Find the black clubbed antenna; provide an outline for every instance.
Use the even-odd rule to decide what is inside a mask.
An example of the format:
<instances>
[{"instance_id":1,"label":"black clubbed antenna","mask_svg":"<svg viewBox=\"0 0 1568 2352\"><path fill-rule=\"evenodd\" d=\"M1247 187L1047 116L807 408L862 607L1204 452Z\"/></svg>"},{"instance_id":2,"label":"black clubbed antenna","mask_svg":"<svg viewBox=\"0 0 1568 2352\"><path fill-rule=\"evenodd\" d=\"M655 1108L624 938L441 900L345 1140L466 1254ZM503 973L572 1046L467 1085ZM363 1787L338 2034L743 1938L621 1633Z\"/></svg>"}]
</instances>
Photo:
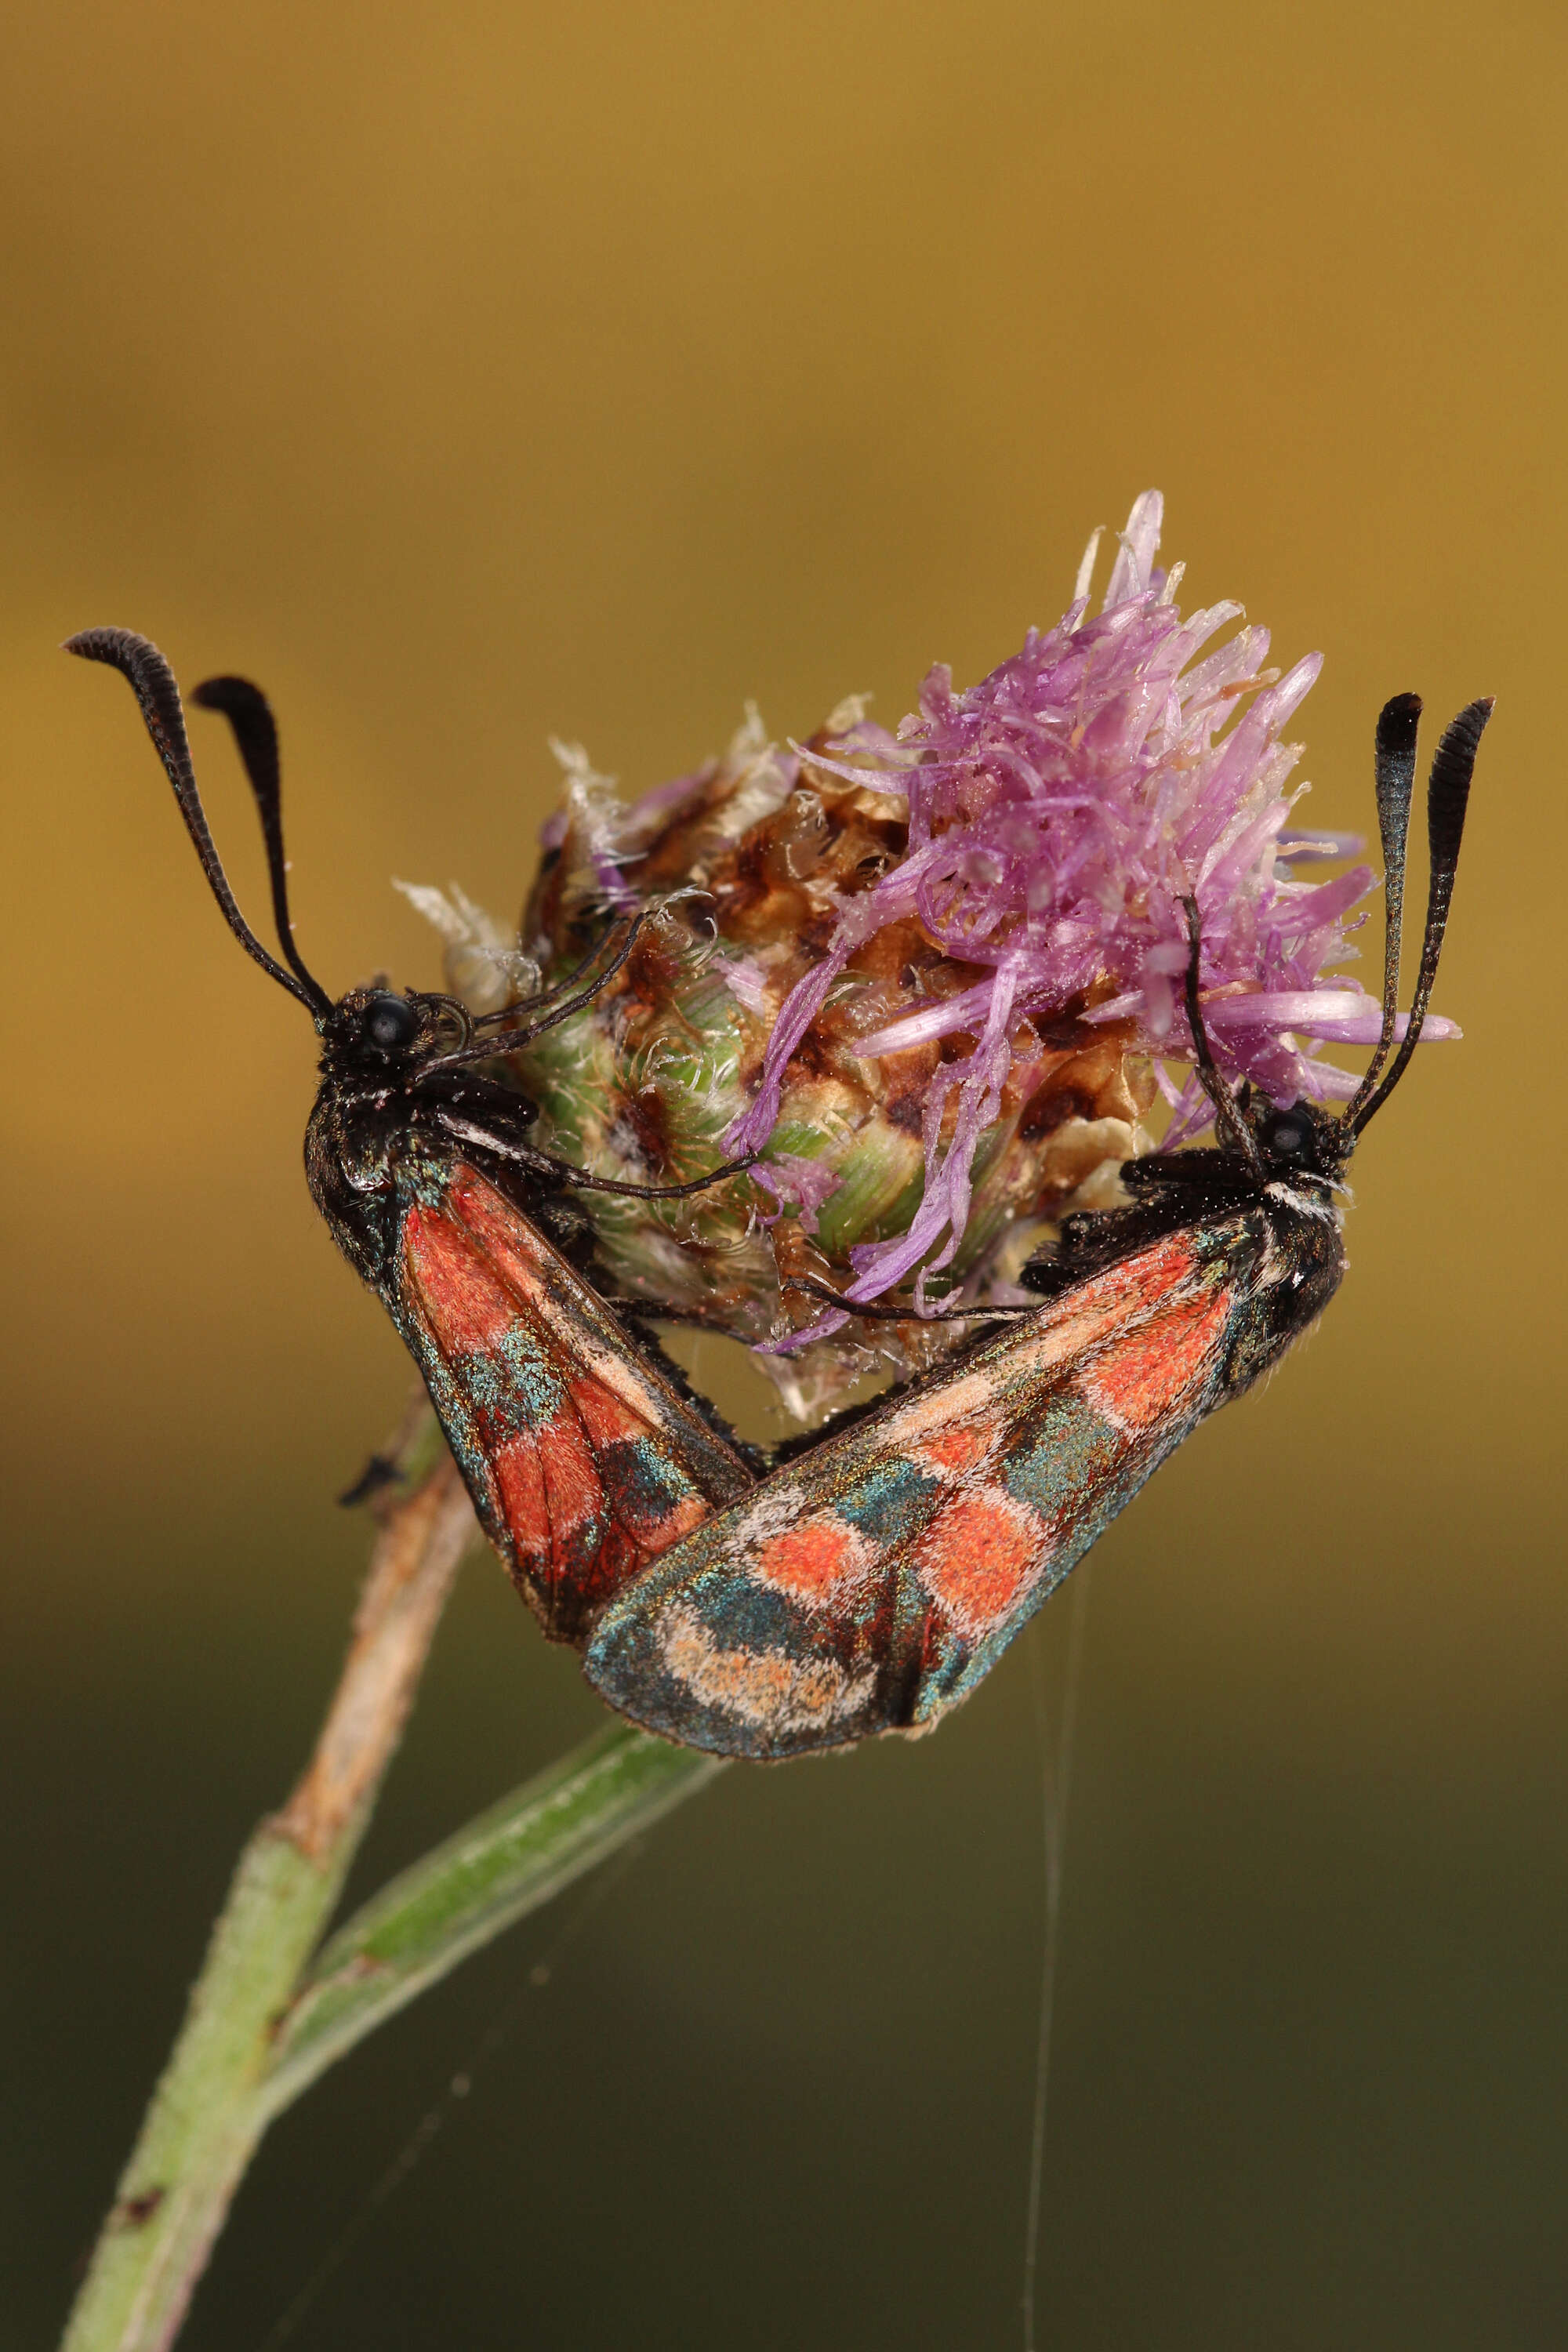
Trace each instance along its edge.
<instances>
[{"instance_id":1,"label":"black clubbed antenna","mask_svg":"<svg viewBox=\"0 0 1568 2352\"><path fill-rule=\"evenodd\" d=\"M250 681L240 677L226 675L205 680L193 690L192 702L224 714L228 719L258 811L264 837L276 928L285 959L309 993L313 1008L320 1013L331 1010L331 998L304 963L295 942L288 891L288 866L282 835L279 754L276 724L265 694Z\"/></svg>"},{"instance_id":2,"label":"black clubbed antenna","mask_svg":"<svg viewBox=\"0 0 1568 2352\"><path fill-rule=\"evenodd\" d=\"M177 685L167 662L154 645L136 633L118 628L98 628L80 633L67 641L64 649L80 657L107 664L120 670L133 688L148 732L169 776L179 808L215 898L237 940L262 969L317 1015L331 1008L331 1002L314 982L310 987L279 963L253 932L241 913L214 845L197 789Z\"/></svg>"},{"instance_id":3,"label":"black clubbed antenna","mask_svg":"<svg viewBox=\"0 0 1568 2352\"><path fill-rule=\"evenodd\" d=\"M1428 787L1429 885L1424 939L1415 995L1405 1036L1394 1063L1374 1093L1349 1120L1351 1133L1358 1138L1399 1081L1418 1043L1435 982L1447 919L1473 772L1481 737L1491 714L1494 699L1486 697L1468 705L1448 724L1435 755Z\"/></svg>"},{"instance_id":4,"label":"black clubbed antenna","mask_svg":"<svg viewBox=\"0 0 1568 2352\"><path fill-rule=\"evenodd\" d=\"M1417 694L1402 694L1388 700L1379 716L1375 740L1374 781L1384 874L1385 948L1381 1032L1373 1058L1343 1117L1352 1129L1362 1105L1370 1097L1394 1043L1396 1024L1408 826L1415 779L1417 736L1422 703Z\"/></svg>"}]
</instances>

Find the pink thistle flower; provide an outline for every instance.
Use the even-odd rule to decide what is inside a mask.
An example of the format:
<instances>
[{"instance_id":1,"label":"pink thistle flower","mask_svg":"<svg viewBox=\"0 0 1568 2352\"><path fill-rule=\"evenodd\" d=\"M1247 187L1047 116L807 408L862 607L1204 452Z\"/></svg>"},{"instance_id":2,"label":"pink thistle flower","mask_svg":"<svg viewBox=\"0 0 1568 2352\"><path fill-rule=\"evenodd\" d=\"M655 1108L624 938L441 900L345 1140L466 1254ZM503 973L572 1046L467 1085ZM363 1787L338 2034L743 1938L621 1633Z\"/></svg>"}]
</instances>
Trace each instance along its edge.
<instances>
[{"instance_id":1,"label":"pink thistle flower","mask_svg":"<svg viewBox=\"0 0 1568 2352\"><path fill-rule=\"evenodd\" d=\"M932 669L913 715L889 733L851 696L801 745L773 742L753 709L722 756L626 803L578 746L558 746L567 793L516 936L458 894L415 893L446 936L449 983L487 1013L582 971L632 912L644 918L624 963L568 1020L542 1030L513 1066L535 1110L540 1149L621 1183L682 1183L745 1147L766 1151L749 1181L668 1200L589 1192L580 1205L607 1296L694 1320L751 1343L792 1416L819 1420L868 1371L924 1372L966 1339L975 1309L1026 1303L1018 1271L1051 1245L1062 1217L1116 1206L1123 1166L1152 1144L1142 1122L1163 1090L1169 1149L1209 1123L1209 1098L1194 1082L1184 994L1188 898L1199 908L1205 1024L1223 1068L1281 1102L1348 1094L1353 1082L1321 1058L1325 1043L1372 1041L1379 1008L1342 971L1368 870L1325 880L1313 868L1361 844L1295 824L1291 720L1320 667L1313 656L1281 676L1268 667L1268 637L1230 603L1184 614L1156 559L1162 502L1151 492L1136 501L1100 610L1090 612L1093 541L1065 617L967 692ZM916 1299L887 1320L817 1307L824 1289L858 1306L913 1278Z\"/></svg>"},{"instance_id":2,"label":"pink thistle flower","mask_svg":"<svg viewBox=\"0 0 1568 2352\"><path fill-rule=\"evenodd\" d=\"M962 1034L971 1050L936 1069L924 1109L924 1192L907 1232L854 1247L847 1298L860 1303L951 1264L965 1230L976 1148L997 1116L1005 1083L1038 1048L1028 1019L1073 1008L1089 1023L1130 1022L1173 1108L1166 1149L1206 1127L1213 1110L1195 1078L1182 986L1189 950L1183 899L1196 898L1203 935L1201 1003L1218 1065L1280 1103L1347 1096L1356 1081L1317 1057L1323 1041L1373 1043L1381 1022L1378 1002L1334 970L1352 954L1345 918L1373 884L1365 865L1325 883L1296 878L1296 866L1358 845L1286 830L1296 798L1286 784L1300 753L1282 734L1321 670L1321 656L1307 655L1282 676L1266 667L1269 633L1249 625L1205 652L1244 609L1225 602L1183 615L1173 598L1182 572L1156 568L1163 500L1151 490L1135 501L1098 616L1089 614L1096 533L1065 616L970 690L955 692L946 666L934 667L896 736L861 723L810 756L815 768L907 797L908 852L871 887L844 899L827 950L785 999L766 1050L757 1097L723 1139L731 1152L763 1147L776 1120L784 1070L856 954L889 925L914 918L946 956L984 972L975 984L864 1034L856 1049L868 1058ZM1428 1022L1426 1035L1458 1034L1451 1023ZM837 1328L831 1317L785 1345Z\"/></svg>"}]
</instances>

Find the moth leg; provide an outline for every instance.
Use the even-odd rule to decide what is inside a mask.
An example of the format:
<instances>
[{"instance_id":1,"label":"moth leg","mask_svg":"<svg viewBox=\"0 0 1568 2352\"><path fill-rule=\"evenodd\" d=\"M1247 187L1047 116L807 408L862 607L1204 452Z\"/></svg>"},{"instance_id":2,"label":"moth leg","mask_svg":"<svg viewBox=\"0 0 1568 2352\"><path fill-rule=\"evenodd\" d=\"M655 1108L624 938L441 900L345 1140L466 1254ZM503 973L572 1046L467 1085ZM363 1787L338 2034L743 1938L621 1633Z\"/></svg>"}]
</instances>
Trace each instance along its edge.
<instances>
[{"instance_id":1,"label":"moth leg","mask_svg":"<svg viewBox=\"0 0 1568 2352\"><path fill-rule=\"evenodd\" d=\"M575 991L592 971L625 918L619 918L606 928L577 965L558 982L538 991L535 994L497 1011L473 1017L475 1030L521 1025L523 1016L556 1003L560 999ZM595 985L603 985L619 968L619 963L603 972ZM633 924L625 945L628 952L640 921L640 917Z\"/></svg>"},{"instance_id":2,"label":"moth leg","mask_svg":"<svg viewBox=\"0 0 1568 2352\"><path fill-rule=\"evenodd\" d=\"M673 1199L689 1196L752 1167L759 1155L752 1151L723 1163L700 1178L672 1185L647 1185L600 1177L557 1158L500 1137L473 1122L444 1109L437 1114L439 1123L452 1137L515 1161L573 1189L589 1190L637 1198Z\"/></svg>"},{"instance_id":3,"label":"moth leg","mask_svg":"<svg viewBox=\"0 0 1568 2352\"><path fill-rule=\"evenodd\" d=\"M606 1295L606 1302L615 1306L620 1313L643 1322L666 1323L706 1330L724 1338L738 1339L731 1325L717 1313L700 1307L680 1307L643 1298L634 1298L617 1293Z\"/></svg>"},{"instance_id":4,"label":"moth leg","mask_svg":"<svg viewBox=\"0 0 1568 2352\"><path fill-rule=\"evenodd\" d=\"M722 1163L700 1178L672 1185L647 1185L600 1177L547 1155L534 1155L535 1164L553 1174L559 1181L574 1189L584 1189L638 1198L674 1199L693 1195L728 1178L750 1170L760 1155L755 1150Z\"/></svg>"},{"instance_id":5,"label":"moth leg","mask_svg":"<svg viewBox=\"0 0 1568 2352\"><path fill-rule=\"evenodd\" d=\"M828 1285L806 1275L789 1276L784 1286L804 1291L847 1315L857 1318L897 1322L927 1321L998 1321L1028 1318L1039 1314L1040 1307L1034 1304L1016 1306L998 1305L959 1309L936 1317L919 1315L913 1306L899 1307L850 1301Z\"/></svg>"},{"instance_id":6,"label":"moth leg","mask_svg":"<svg viewBox=\"0 0 1568 2352\"><path fill-rule=\"evenodd\" d=\"M404 1473L396 1463L380 1453L372 1453L359 1475L349 1487L336 1498L340 1508L355 1508L364 1504L387 1486L402 1482Z\"/></svg>"}]
</instances>

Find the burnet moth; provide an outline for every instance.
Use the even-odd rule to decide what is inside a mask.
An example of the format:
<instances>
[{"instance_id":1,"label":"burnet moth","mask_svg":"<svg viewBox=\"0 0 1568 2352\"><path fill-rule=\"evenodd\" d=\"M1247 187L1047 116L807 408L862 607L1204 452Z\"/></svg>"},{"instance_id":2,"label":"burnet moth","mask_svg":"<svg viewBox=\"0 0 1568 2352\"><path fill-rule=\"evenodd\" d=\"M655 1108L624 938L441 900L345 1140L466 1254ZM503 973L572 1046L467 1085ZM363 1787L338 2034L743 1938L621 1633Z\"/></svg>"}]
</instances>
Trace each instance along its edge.
<instances>
[{"instance_id":1,"label":"burnet moth","mask_svg":"<svg viewBox=\"0 0 1568 2352\"><path fill-rule=\"evenodd\" d=\"M1256 1382L1319 1317L1344 1271L1340 1192L1351 1152L1407 1066L1428 1008L1448 912L1471 775L1490 701L1471 703L1445 731L1430 772L1428 908L1413 1006L1395 1050L1405 862L1420 701L1397 696L1378 720L1375 776L1387 900L1382 1034L1362 1085L1338 1117L1303 1100L1285 1109L1226 1086L1210 1053L1201 1008L1203 939L1191 902L1185 1004L1198 1074L1215 1107L1216 1144L1126 1162L1127 1206L1067 1219L1058 1253L1030 1273L1041 1301L932 1375L755 1482L752 1471L538 1230L543 1193L564 1183L669 1198L740 1172L742 1161L667 1188L611 1183L530 1150L527 1102L475 1066L574 1013L619 966L637 919L599 964L528 1006L478 1019L452 997L370 987L332 1001L295 950L287 905L275 737L265 700L243 679L209 680L195 698L229 717L262 819L284 969L243 921L202 814L174 680L156 649L129 631L90 630L68 649L119 667L131 682L218 903L243 946L313 1017L324 1048L305 1155L310 1191L345 1255L381 1298L416 1360L486 1530L550 1635L582 1648L587 1679L620 1713L671 1739L725 1754L775 1759L847 1744L877 1732L923 1732L970 1691L1098 1536L1198 1422Z\"/></svg>"},{"instance_id":2,"label":"burnet moth","mask_svg":"<svg viewBox=\"0 0 1568 2352\"><path fill-rule=\"evenodd\" d=\"M1252 1386L1315 1321L1338 1286L1344 1266L1340 1194L1351 1153L1407 1066L1426 1013L1445 930L1475 757L1492 704L1473 702L1447 729L1430 771L1430 891L1415 1001L1394 1061L1405 859L1420 702L1407 694L1388 703L1378 721L1375 775L1386 884L1385 967L1380 1040L1365 1078L1339 1117L1303 1100L1286 1109L1230 1090L1213 1062L1200 1005L1202 945L1195 903L1189 900L1185 1003L1199 1074L1215 1108L1216 1145L1149 1156L1122 1166L1130 1206L1065 1220L1059 1253L1039 1271L1044 1304L844 1433L830 1436L674 1546L599 1618L584 1659L587 1677L611 1704L651 1730L723 1753L778 1759L888 1731L922 1732L967 1695L1101 1532L1199 1421Z\"/></svg>"},{"instance_id":3,"label":"burnet moth","mask_svg":"<svg viewBox=\"0 0 1568 2352\"><path fill-rule=\"evenodd\" d=\"M276 733L265 698L245 679L216 677L195 689L195 700L228 717L261 819L282 965L246 924L218 858L198 794L177 686L161 653L133 632L99 628L71 638L68 650L119 668L132 685L216 901L245 950L311 1014L321 1041L320 1087L305 1138L306 1177L315 1202L349 1261L381 1299L419 1367L484 1528L550 1637L581 1644L598 1612L658 1552L753 1485L752 1472L541 1232L529 1208L562 1184L672 1198L738 1172L732 1162L689 1183L649 1188L594 1177L529 1148L527 1100L483 1074L483 1063L570 1016L628 955L637 925L628 923L596 972L486 1023L449 996L363 986L334 1001L298 955L289 912Z\"/></svg>"}]
</instances>

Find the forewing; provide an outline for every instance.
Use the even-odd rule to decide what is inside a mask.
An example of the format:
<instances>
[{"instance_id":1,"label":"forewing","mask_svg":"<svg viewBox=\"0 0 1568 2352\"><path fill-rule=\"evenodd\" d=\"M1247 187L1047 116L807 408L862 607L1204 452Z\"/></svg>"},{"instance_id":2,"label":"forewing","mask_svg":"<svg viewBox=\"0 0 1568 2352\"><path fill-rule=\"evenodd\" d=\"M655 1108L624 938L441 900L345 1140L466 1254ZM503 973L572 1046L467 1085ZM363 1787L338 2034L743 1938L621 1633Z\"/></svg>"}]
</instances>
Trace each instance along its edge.
<instances>
[{"instance_id":1,"label":"forewing","mask_svg":"<svg viewBox=\"0 0 1568 2352\"><path fill-rule=\"evenodd\" d=\"M552 1638L580 1643L592 1619L652 1558L752 1486L752 1475L689 1401L650 1367L594 1293L504 1196L464 1161L423 1170L402 1211L396 1318L417 1359L483 1524Z\"/></svg>"},{"instance_id":2,"label":"forewing","mask_svg":"<svg viewBox=\"0 0 1568 2352\"><path fill-rule=\"evenodd\" d=\"M1258 1218L1245 1215L1166 1236L1066 1295L949 1372L784 1469L665 1553L601 1620L584 1659L587 1677L619 1711L668 1738L726 1753L774 1758L846 1744L874 1732L926 1728L974 1685L1044 1599L1217 1396L1228 1320L1264 1244Z\"/></svg>"}]
</instances>

